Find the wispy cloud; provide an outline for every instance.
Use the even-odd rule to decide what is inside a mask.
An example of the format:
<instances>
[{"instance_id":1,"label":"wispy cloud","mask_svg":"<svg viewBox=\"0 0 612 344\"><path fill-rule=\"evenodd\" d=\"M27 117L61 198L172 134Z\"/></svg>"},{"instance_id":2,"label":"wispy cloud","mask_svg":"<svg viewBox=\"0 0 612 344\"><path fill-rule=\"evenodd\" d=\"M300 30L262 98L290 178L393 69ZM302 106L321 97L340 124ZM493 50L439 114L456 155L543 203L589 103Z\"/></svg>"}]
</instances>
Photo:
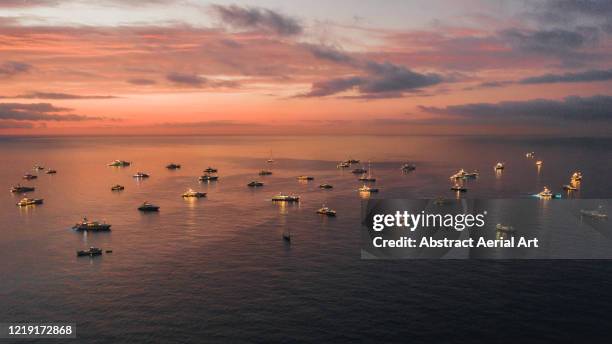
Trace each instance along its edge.
<instances>
[{"instance_id":1,"label":"wispy cloud","mask_svg":"<svg viewBox=\"0 0 612 344\"><path fill-rule=\"evenodd\" d=\"M80 95L64 93L48 92L31 92L29 93L22 94L11 96L0 96L0 99L40 99L59 100L82 99L108 99L117 98L116 96L104 95Z\"/></svg>"},{"instance_id":2,"label":"wispy cloud","mask_svg":"<svg viewBox=\"0 0 612 344\"><path fill-rule=\"evenodd\" d=\"M72 109L61 107L56 107L49 103L33 103L29 104L17 103L0 103L0 120L31 121L46 121L69 122L74 122L96 120L107 120L107 118L101 117L92 117L70 113Z\"/></svg>"},{"instance_id":3,"label":"wispy cloud","mask_svg":"<svg viewBox=\"0 0 612 344\"><path fill-rule=\"evenodd\" d=\"M569 96L561 100L535 99L523 101L507 101L496 103L474 103L441 107L420 106L421 110L425 112L457 117L464 120L487 124L500 122L509 123L514 122L547 123L563 121L612 121L612 96L602 95L597 95L590 97Z\"/></svg>"},{"instance_id":4,"label":"wispy cloud","mask_svg":"<svg viewBox=\"0 0 612 344\"><path fill-rule=\"evenodd\" d=\"M283 36L287 36L296 35L302 33L303 28L297 20L291 17L279 13L269 9L256 7L243 7L235 5L223 6L225 5L211 5L211 12L226 24L237 29L258 30Z\"/></svg>"},{"instance_id":5,"label":"wispy cloud","mask_svg":"<svg viewBox=\"0 0 612 344\"><path fill-rule=\"evenodd\" d=\"M31 70L32 66L26 63L14 61L8 61L0 64L0 77L10 77L19 74L25 73Z\"/></svg>"}]
</instances>

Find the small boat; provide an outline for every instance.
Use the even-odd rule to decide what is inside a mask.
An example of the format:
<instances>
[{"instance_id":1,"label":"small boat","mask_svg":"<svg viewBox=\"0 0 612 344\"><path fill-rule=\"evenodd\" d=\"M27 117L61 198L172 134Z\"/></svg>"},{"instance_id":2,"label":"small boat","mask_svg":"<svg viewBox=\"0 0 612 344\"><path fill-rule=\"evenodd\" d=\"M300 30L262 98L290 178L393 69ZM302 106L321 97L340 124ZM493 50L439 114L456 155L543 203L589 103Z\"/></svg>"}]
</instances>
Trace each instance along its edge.
<instances>
[{"instance_id":1,"label":"small boat","mask_svg":"<svg viewBox=\"0 0 612 344\"><path fill-rule=\"evenodd\" d=\"M360 160L349 158L349 159L344 162L346 162L350 164L356 164L360 162Z\"/></svg>"},{"instance_id":2,"label":"small boat","mask_svg":"<svg viewBox=\"0 0 612 344\"><path fill-rule=\"evenodd\" d=\"M332 185L325 183L324 184L320 184L319 187L319 188L324 189L332 189L333 187Z\"/></svg>"},{"instance_id":3,"label":"small boat","mask_svg":"<svg viewBox=\"0 0 612 344\"><path fill-rule=\"evenodd\" d=\"M352 170L351 173L356 174L363 174L367 172L367 170L366 169L361 167L362 168L357 168Z\"/></svg>"},{"instance_id":4,"label":"small boat","mask_svg":"<svg viewBox=\"0 0 612 344\"><path fill-rule=\"evenodd\" d=\"M138 172L134 175L132 176L135 178L147 178L151 177L146 173L142 172Z\"/></svg>"},{"instance_id":5,"label":"small boat","mask_svg":"<svg viewBox=\"0 0 612 344\"><path fill-rule=\"evenodd\" d=\"M121 185L117 184L111 187L111 191L121 191L125 189L125 187Z\"/></svg>"},{"instance_id":6,"label":"small boat","mask_svg":"<svg viewBox=\"0 0 612 344\"><path fill-rule=\"evenodd\" d=\"M219 171L215 168L209 167L207 168L202 172L207 173L216 173Z\"/></svg>"},{"instance_id":7,"label":"small boat","mask_svg":"<svg viewBox=\"0 0 612 344\"><path fill-rule=\"evenodd\" d=\"M529 152L525 154L526 158L534 158L535 156L535 152Z\"/></svg>"},{"instance_id":8,"label":"small boat","mask_svg":"<svg viewBox=\"0 0 612 344\"><path fill-rule=\"evenodd\" d=\"M580 210L581 215L595 218L606 219L608 218L608 215L604 212L603 211L603 206L600 205L597 210Z\"/></svg>"},{"instance_id":9,"label":"small boat","mask_svg":"<svg viewBox=\"0 0 612 344\"><path fill-rule=\"evenodd\" d=\"M336 211L330 208L323 205L322 208L318 209L317 212L319 214L329 216L336 216Z\"/></svg>"},{"instance_id":10,"label":"small boat","mask_svg":"<svg viewBox=\"0 0 612 344\"><path fill-rule=\"evenodd\" d=\"M182 194L182 197L187 198L201 198L206 196L206 193L202 192L198 192L192 189L188 189L185 193Z\"/></svg>"},{"instance_id":11,"label":"small boat","mask_svg":"<svg viewBox=\"0 0 612 344\"><path fill-rule=\"evenodd\" d=\"M503 225L499 223L496 226L496 231L501 232L513 232L515 231L514 227L510 226Z\"/></svg>"},{"instance_id":12,"label":"small boat","mask_svg":"<svg viewBox=\"0 0 612 344\"><path fill-rule=\"evenodd\" d=\"M341 162L337 165L337 168L349 168L351 164L345 161Z\"/></svg>"},{"instance_id":13,"label":"small boat","mask_svg":"<svg viewBox=\"0 0 612 344\"><path fill-rule=\"evenodd\" d=\"M301 181L307 181L314 180L314 177L310 176L302 175L303 176L298 176L297 179Z\"/></svg>"},{"instance_id":14,"label":"small boat","mask_svg":"<svg viewBox=\"0 0 612 344\"><path fill-rule=\"evenodd\" d=\"M364 184L363 186L358 189L359 192L368 193L375 193L379 191L379 189L377 188L370 187Z\"/></svg>"},{"instance_id":15,"label":"small boat","mask_svg":"<svg viewBox=\"0 0 612 344\"><path fill-rule=\"evenodd\" d=\"M475 171L471 173L466 172L464 169L460 169L459 171L452 175L451 175L450 179L460 179L475 178L478 176L478 172Z\"/></svg>"},{"instance_id":16,"label":"small boat","mask_svg":"<svg viewBox=\"0 0 612 344\"><path fill-rule=\"evenodd\" d=\"M97 221L89 221L85 216L82 221L78 223L75 224L72 228L73 230L82 231L109 231L111 226L110 224L104 223L106 222L101 223Z\"/></svg>"},{"instance_id":17,"label":"small boat","mask_svg":"<svg viewBox=\"0 0 612 344\"><path fill-rule=\"evenodd\" d=\"M198 180L204 182L217 181L219 177L215 175L212 175L208 173L206 173L198 178Z\"/></svg>"},{"instance_id":18,"label":"small boat","mask_svg":"<svg viewBox=\"0 0 612 344\"><path fill-rule=\"evenodd\" d=\"M33 175L29 173L26 173L23 177L23 179L28 180L36 179L38 177L35 175Z\"/></svg>"},{"instance_id":19,"label":"small boat","mask_svg":"<svg viewBox=\"0 0 612 344\"><path fill-rule=\"evenodd\" d=\"M281 193L280 193L277 195L273 196L271 200L274 202L299 202L300 198L299 196L291 195L285 195Z\"/></svg>"},{"instance_id":20,"label":"small boat","mask_svg":"<svg viewBox=\"0 0 612 344\"><path fill-rule=\"evenodd\" d=\"M575 182L576 181L581 181L582 179L582 175L580 171L577 171L573 173L571 177L571 180Z\"/></svg>"},{"instance_id":21,"label":"small boat","mask_svg":"<svg viewBox=\"0 0 612 344\"><path fill-rule=\"evenodd\" d=\"M174 163L171 163L165 166L167 167L165 168L173 170L176 169L180 169L182 165Z\"/></svg>"},{"instance_id":22,"label":"small boat","mask_svg":"<svg viewBox=\"0 0 612 344\"><path fill-rule=\"evenodd\" d=\"M122 160L114 160L114 161L108 164L108 166L119 167L125 167L130 166L131 162L126 161Z\"/></svg>"},{"instance_id":23,"label":"small boat","mask_svg":"<svg viewBox=\"0 0 612 344\"><path fill-rule=\"evenodd\" d=\"M22 207L26 206L42 204L43 203L43 199L24 198L17 203L18 206Z\"/></svg>"},{"instance_id":24,"label":"small boat","mask_svg":"<svg viewBox=\"0 0 612 344\"><path fill-rule=\"evenodd\" d=\"M159 211L159 209L160 207L147 202L143 202L143 204L137 208L139 210L145 212L150 212Z\"/></svg>"},{"instance_id":25,"label":"small boat","mask_svg":"<svg viewBox=\"0 0 612 344\"><path fill-rule=\"evenodd\" d=\"M538 167L543 165L543 161L539 160L535 162L537 163L536 164Z\"/></svg>"},{"instance_id":26,"label":"small boat","mask_svg":"<svg viewBox=\"0 0 612 344\"><path fill-rule=\"evenodd\" d=\"M110 250L106 250L105 253L111 253L114 251Z\"/></svg>"},{"instance_id":27,"label":"small boat","mask_svg":"<svg viewBox=\"0 0 612 344\"><path fill-rule=\"evenodd\" d=\"M33 170L39 171L37 170L43 170L44 168L44 167L39 165L35 165L33 168Z\"/></svg>"},{"instance_id":28,"label":"small boat","mask_svg":"<svg viewBox=\"0 0 612 344\"><path fill-rule=\"evenodd\" d=\"M532 196L543 199L560 198L562 198L561 194L553 194L552 191L545 186L543 190L539 193Z\"/></svg>"},{"instance_id":29,"label":"small boat","mask_svg":"<svg viewBox=\"0 0 612 344\"><path fill-rule=\"evenodd\" d=\"M401 166L401 170L404 172L408 172L416 170L416 165L407 163L406 163Z\"/></svg>"},{"instance_id":30,"label":"small boat","mask_svg":"<svg viewBox=\"0 0 612 344\"><path fill-rule=\"evenodd\" d=\"M261 170L258 174L261 176L272 175L272 171L268 170Z\"/></svg>"},{"instance_id":31,"label":"small boat","mask_svg":"<svg viewBox=\"0 0 612 344\"><path fill-rule=\"evenodd\" d=\"M372 164L368 163L368 170L367 174L365 173L360 176L359 181L366 182L376 182L376 178L372 177L372 170L371 165Z\"/></svg>"},{"instance_id":32,"label":"small boat","mask_svg":"<svg viewBox=\"0 0 612 344\"><path fill-rule=\"evenodd\" d=\"M569 185L564 185L562 186L563 190L568 191L573 191L578 190L577 188L573 186L568 184Z\"/></svg>"},{"instance_id":33,"label":"small boat","mask_svg":"<svg viewBox=\"0 0 612 344\"><path fill-rule=\"evenodd\" d=\"M494 167L495 170L503 170L505 167L503 163L502 162L498 162Z\"/></svg>"},{"instance_id":34,"label":"small boat","mask_svg":"<svg viewBox=\"0 0 612 344\"><path fill-rule=\"evenodd\" d=\"M102 249L98 248L96 248L92 246L87 250L85 250L77 251L77 256L88 256L92 257L95 256L102 255Z\"/></svg>"},{"instance_id":35,"label":"small boat","mask_svg":"<svg viewBox=\"0 0 612 344\"><path fill-rule=\"evenodd\" d=\"M452 191L463 192L467 192L467 188L457 183L456 183L450 188Z\"/></svg>"},{"instance_id":36,"label":"small boat","mask_svg":"<svg viewBox=\"0 0 612 344\"><path fill-rule=\"evenodd\" d=\"M57 171L53 169L49 169L44 173L49 174L56 174L57 172Z\"/></svg>"},{"instance_id":37,"label":"small boat","mask_svg":"<svg viewBox=\"0 0 612 344\"><path fill-rule=\"evenodd\" d=\"M15 193L22 193L35 191L35 189L34 187L24 186L17 184L17 185L12 187L10 190L10 192Z\"/></svg>"},{"instance_id":38,"label":"small boat","mask_svg":"<svg viewBox=\"0 0 612 344\"><path fill-rule=\"evenodd\" d=\"M264 183L262 182L256 181L252 181L248 183L247 186L252 187L260 187L264 185Z\"/></svg>"}]
</instances>

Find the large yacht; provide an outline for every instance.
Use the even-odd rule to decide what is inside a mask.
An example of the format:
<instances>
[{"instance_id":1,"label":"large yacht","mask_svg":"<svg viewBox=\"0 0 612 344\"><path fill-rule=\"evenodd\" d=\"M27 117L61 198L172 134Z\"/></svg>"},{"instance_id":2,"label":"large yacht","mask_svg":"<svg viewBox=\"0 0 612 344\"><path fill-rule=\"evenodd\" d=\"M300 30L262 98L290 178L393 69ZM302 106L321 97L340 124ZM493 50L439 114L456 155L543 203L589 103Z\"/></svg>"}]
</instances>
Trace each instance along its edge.
<instances>
[{"instance_id":1,"label":"large yacht","mask_svg":"<svg viewBox=\"0 0 612 344\"><path fill-rule=\"evenodd\" d=\"M451 175L450 179L461 179L474 178L478 177L479 173L476 171L471 172L467 172L463 169L460 169L458 172L452 175Z\"/></svg>"},{"instance_id":2,"label":"large yacht","mask_svg":"<svg viewBox=\"0 0 612 344\"><path fill-rule=\"evenodd\" d=\"M160 207L147 202L143 202L143 204L137 208L137 209L141 211L148 212L159 211L159 209Z\"/></svg>"},{"instance_id":3,"label":"large yacht","mask_svg":"<svg viewBox=\"0 0 612 344\"><path fill-rule=\"evenodd\" d=\"M19 184L16 184L18 185L12 187L10 190L10 192L15 193L22 193L35 191L35 187L23 186Z\"/></svg>"},{"instance_id":4,"label":"large yacht","mask_svg":"<svg viewBox=\"0 0 612 344\"><path fill-rule=\"evenodd\" d=\"M182 165L174 163L169 163L169 164L165 166L167 167L165 168L173 170L176 169L180 169Z\"/></svg>"},{"instance_id":5,"label":"large yacht","mask_svg":"<svg viewBox=\"0 0 612 344\"><path fill-rule=\"evenodd\" d=\"M29 173L26 173L23 177L23 179L28 180L36 179L38 177L35 175L33 175Z\"/></svg>"},{"instance_id":6,"label":"large yacht","mask_svg":"<svg viewBox=\"0 0 612 344\"><path fill-rule=\"evenodd\" d=\"M375 193L379 191L378 188L376 188L370 187L364 184L363 186L358 189L359 192L368 193Z\"/></svg>"},{"instance_id":7,"label":"large yacht","mask_svg":"<svg viewBox=\"0 0 612 344\"><path fill-rule=\"evenodd\" d=\"M199 177L198 180L201 181L206 182L213 181L217 181L219 177L215 175L211 175L210 173L205 173L205 174Z\"/></svg>"},{"instance_id":8,"label":"large yacht","mask_svg":"<svg viewBox=\"0 0 612 344\"><path fill-rule=\"evenodd\" d=\"M206 196L206 193L202 192L199 192L192 189L188 189L185 193L182 194L182 197L187 198L201 198Z\"/></svg>"},{"instance_id":9,"label":"large yacht","mask_svg":"<svg viewBox=\"0 0 612 344\"><path fill-rule=\"evenodd\" d=\"M130 166L131 162L126 161L122 160L114 160L114 161L108 164L108 166L121 167L125 167Z\"/></svg>"},{"instance_id":10,"label":"large yacht","mask_svg":"<svg viewBox=\"0 0 612 344\"><path fill-rule=\"evenodd\" d=\"M252 187L260 187L264 185L264 183L262 182L256 181L252 181L248 183L247 186Z\"/></svg>"},{"instance_id":11,"label":"large yacht","mask_svg":"<svg viewBox=\"0 0 612 344\"><path fill-rule=\"evenodd\" d=\"M336 211L324 205L323 204L322 208L318 209L316 213L324 215L329 216L336 216Z\"/></svg>"},{"instance_id":12,"label":"large yacht","mask_svg":"<svg viewBox=\"0 0 612 344\"><path fill-rule=\"evenodd\" d=\"M98 248L96 248L92 246L87 250L83 250L77 251L77 256L87 256L94 257L92 256L102 255L102 249Z\"/></svg>"},{"instance_id":13,"label":"large yacht","mask_svg":"<svg viewBox=\"0 0 612 344\"><path fill-rule=\"evenodd\" d=\"M135 178L147 178L151 177L146 173L142 172L138 172L134 175L132 176Z\"/></svg>"},{"instance_id":14,"label":"large yacht","mask_svg":"<svg viewBox=\"0 0 612 344\"><path fill-rule=\"evenodd\" d=\"M285 195L281 193L280 193L277 195L273 196L271 200L274 202L299 202L300 198L299 196L293 195Z\"/></svg>"},{"instance_id":15,"label":"large yacht","mask_svg":"<svg viewBox=\"0 0 612 344\"><path fill-rule=\"evenodd\" d=\"M18 206L22 207L26 206L42 204L43 203L43 199L24 198L17 203Z\"/></svg>"},{"instance_id":16,"label":"large yacht","mask_svg":"<svg viewBox=\"0 0 612 344\"><path fill-rule=\"evenodd\" d=\"M549 199L553 197L554 195L551 190L547 187L545 186L543 190L539 193L535 195L534 196L545 199Z\"/></svg>"},{"instance_id":17,"label":"large yacht","mask_svg":"<svg viewBox=\"0 0 612 344\"><path fill-rule=\"evenodd\" d=\"M75 224L72 228L73 230L82 231L109 231L111 226L110 224L105 223L101 223L97 221L89 221L85 216L82 221Z\"/></svg>"}]
</instances>

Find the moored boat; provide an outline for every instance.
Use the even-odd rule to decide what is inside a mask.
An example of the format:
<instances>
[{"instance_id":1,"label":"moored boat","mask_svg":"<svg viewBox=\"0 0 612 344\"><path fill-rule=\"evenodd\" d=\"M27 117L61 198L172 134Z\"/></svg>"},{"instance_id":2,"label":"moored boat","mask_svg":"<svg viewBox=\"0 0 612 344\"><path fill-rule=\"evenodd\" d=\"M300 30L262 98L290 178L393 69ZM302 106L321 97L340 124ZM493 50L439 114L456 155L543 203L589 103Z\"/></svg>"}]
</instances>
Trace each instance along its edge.
<instances>
[{"instance_id":1,"label":"moored boat","mask_svg":"<svg viewBox=\"0 0 612 344\"><path fill-rule=\"evenodd\" d=\"M142 205L137 208L139 210L145 212L154 212L159 211L159 209L160 207L147 202L143 202Z\"/></svg>"},{"instance_id":2,"label":"moored boat","mask_svg":"<svg viewBox=\"0 0 612 344\"><path fill-rule=\"evenodd\" d=\"M323 205L322 208L318 209L317 212L319 214L329 216L336 216L336 211L330 208Z\"/></svg>"},{"instance_id":3,"label":"moored boat","mask_svg":"<svg viewBox=\"0 0 612 344\"><path fill-rule=\"evenodd\" d=\"M505 167L504 163L500 162L498 162L494 167L495 170L503 170Z\"/></svg>"},{"instance_id":4,"label":"moored boat","mask_svg":"<svg viewBox=\"0 0 612 344\"><path fill-rule=\"evenodd\" d=\"M111 191L120 191L124 190L125 187L121 185L117 184L111 187Z\"/></svg>"},{"instance_id":5,"label":"moored boat","mask_svg":"<svg viewBox=\"0 0 612 344\"><path fill-rule=\"evenodd\" d=\"M91 246L88 250L83 250L77 251L77 256L88 256L92 257L95 256L102 255L102 249Z\"/></svg>"},{"instance_id":6,"label":"moored boat","mask_svg":"<svg viewBox=\"0 0 612 344\"><path fill-rule=\"evenodd\" d=\"M300 198L299 196L293 195L285 195L281 193L280 193L277 195L273 196L271 200L274 202L299 202Z\"/></svg>"},{"instance_id":7,"label":"moored boat","mask_svg":"<svg viewBox=\"0 0 612 344\"><path fill-rule=\"evenodd\" d=\"M73 230L82 231L110 231L111 225L104 222L93 221L89 221L85 216L82 221L75 224L72 228Z\"/></svg>"},{"instance_id":8,"label":"moored boat","mask_svg":"<svg viewBox=\"0 0 612 344\"><path fill-rule=\"evenodd\" d=\"M305 175L301 175L303 176L298 176L297 179L301 181L307 181L314 180L314 177Z\"/></svg>"},{"instance_id":9,"label":"moored boat","mask_svg":"<svg viewBox=\"0 0 612 344\"><path fill-rule=\"evenodd\" d=\"M205 173L217 173L218 171L219 170L215 168L208 166L210 167L208 167L204 170L202 171Z\"/></svg>"},{"instance_id":10,"label":"moored boat","mask_svg":"<svg viewBox=\"0 0 612 344\"><path fill-rule=\"evenodd\" d=\"M333 187L332 185L325 183L324 184L320 184L319 187L319 188L324 189L332 189Z\"/></svg>"},{"instance_id":11,"label":"moored boat","mask_svg":"<svg viewBox=\"0 0 612 344\"><path fill-rule=\"evenodd\" d=\"M204 182L217 181L219 177L215 175L212 175L208 173L206 173L198 178L199 181Z\"/></svg>"},{"instance_id":12,"label":"moored boat","mask_svg":"<svg viewBox=\"0 0 612 344\"><path fill-rule=\"evenodd\" d=\"M12 187L10 190L10 192L15 193L22 193L35 191L35 187L25 186L23 186L19 184L16 184L18 185Z\"/></svg>"},{"instance_id":13,"label":"moored boat","mask_svg":"<svg viewBox=\"0 0 612 344\"><path fill-rule=\"evenodd\" d=\"M358 189L359 192L368 193L375 193L379 191L379 189L377 188L371 187L364 184L363 186Z\"/></svg>"},{"instance_id":14,"label":"moored boat","mask_svg":"<svg viewBox=\"0 0 612 344\"><path fill-rule=\"evenodd\" d=\"M17 204L18 206L22 207L26 206L42 204L43 203L43 199L26 198L22 198Z\"/></svg>"},{"instance_id":15,"label":"moored boat","mask_svg":"<svg viewBox=\"0 0 612 344\"><path fill-rule=\"evenodd\" d=\"M168 163L170 164L166 165L166 168L172 170L176 169L180 169L182 165L174 163Z\"/></svg>"},{"instance_id":16,"label":"moored boat","mask_svg":"<svg viewBox=\"0 0 612 344\"><path fill-rule=\"evenodd\" d=\"M206 196L206 193L202 192L199 192L192 189L188 189L185 193L182 194L182 197L187 198L201 198Z\"/></svg>"},{"instance_id":17,"label":"moored boat","mask_svg":"<svg viewBox=\"0 0 612 344\"><path fill-rule=\"evenodd\" d=\"M264 185L264 183L262 182L256 181L252 181L248 183L247 186L252 187L260 187Z\"/></svg>"},{"instance_id":18,"label":"moored boat","mask_svg":"<svg viewBox=\"0 0 612 344\"><path fill-rule=\"evenodd\" d=\"M126 167L131 165L131 162L126 161L122 160L114 160L114 161L108 164L108 166L119 167Z\"/></svg>"},{"instance_id":19,"label":"moored boat","mask_svg":"<svg viewBox=\"0 0 612 344\"><path fill-rule=\"evenodd\" d=\"M258 173L261 177L262 176L272 175L272 171L268 170L262 170Z\"/></svg>"},{"instance_id":20,"label":"moored boat","mask_svg":"<svg viewBox=\"0 0 612 344\"><path fill-rule=\"evenodd\" d=\"M138 179L147 178L151 177L149 175L149 174L142 172L138 171L140 172L138 172L134 175L132 176L135 178L140 178Z\"/></svg>"},{"instance_id":21,"label":"moored boat","mask_svg":"<svg viewBox=\"0 0 612 344\"><path fill-rule=\"evenodd\" d=\"M36 179L38 177L35 175L33 175L29 173L25 173L27 174L24 174L23 179L28 180Z\"/></svg>"},{"instance_id":22,"label":"moored boat","mask_svg":"<svg viewBox=\"0 0 612 344\"><path fill-rule=\"evenodd\" d=\"M467 188L457 183L456 183L450 188L452 191L461 192L467 192Z\"/></svg>"}]
</instances>

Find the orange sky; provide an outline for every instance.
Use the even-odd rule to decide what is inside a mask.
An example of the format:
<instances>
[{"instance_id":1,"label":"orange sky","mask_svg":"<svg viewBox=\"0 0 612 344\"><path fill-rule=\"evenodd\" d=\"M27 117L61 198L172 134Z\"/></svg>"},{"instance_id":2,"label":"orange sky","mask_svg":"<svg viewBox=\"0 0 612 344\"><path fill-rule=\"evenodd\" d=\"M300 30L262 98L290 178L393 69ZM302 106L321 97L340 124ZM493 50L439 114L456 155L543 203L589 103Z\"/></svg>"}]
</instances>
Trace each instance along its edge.
<instances>
[{"instance_id":1,"label":"orange sky","mask_svg":"<svg viewBox=\"0 0 612 344\"><path fill-rule=\"evenodd\" d=\"M0 5L0 135L86 134L228 134L395 133L568 133L580 129L585 134L605 135L610 127L611 42L607 16L574 10L573 17L561 23L533 19L556 9L533 6L487 9L492 3L477 7L478 1L436 1L412 25L404 25L413 11L409 5L395 4L385 14L359 7L354 17L316 17L322 13L304 3L276 8L253 5L210 3L196 0L176 5L142 2L112 2L96 9L66 1L10 1ZM99 22L92 26L69 21L80 13L86 18L95 10L100 14L88 20ZM363 18L357 14L375 13ZM119 15L123 22L112 22ZM311 6L326 6L322 1ZM351 5L343 8L350 13Z\"/></svg>"}]
</instances>

